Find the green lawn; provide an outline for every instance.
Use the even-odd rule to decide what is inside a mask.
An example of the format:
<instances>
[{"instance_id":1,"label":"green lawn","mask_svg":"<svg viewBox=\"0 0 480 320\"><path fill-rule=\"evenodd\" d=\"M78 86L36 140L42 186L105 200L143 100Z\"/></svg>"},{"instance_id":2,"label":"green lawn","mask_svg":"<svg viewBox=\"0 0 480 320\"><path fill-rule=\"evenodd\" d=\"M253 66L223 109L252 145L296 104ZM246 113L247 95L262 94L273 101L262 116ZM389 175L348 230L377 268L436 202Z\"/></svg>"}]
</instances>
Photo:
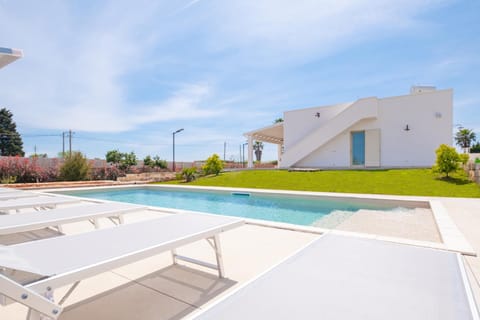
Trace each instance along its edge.
<instances>
[{"instance_id":1,"label":"green lawn","mask_svg":"<svg viewBox=\"0 0 480 320\"><path fill-rule=\"evenodd\" d=\"M290 172L282 170L253 170L222 173L218 176L201 177L188 185L229 187L276 189L310 191L379 194L406 195L431 196L460 197L480 197L480 186L468 180L463 173L459 173L448 179L441 178L429 169L400 169L398 170L379 170L371 171L359 170L304 172ZM173 183L185 183L181 182L169 182Z\"/></svg>"}]
</instances>

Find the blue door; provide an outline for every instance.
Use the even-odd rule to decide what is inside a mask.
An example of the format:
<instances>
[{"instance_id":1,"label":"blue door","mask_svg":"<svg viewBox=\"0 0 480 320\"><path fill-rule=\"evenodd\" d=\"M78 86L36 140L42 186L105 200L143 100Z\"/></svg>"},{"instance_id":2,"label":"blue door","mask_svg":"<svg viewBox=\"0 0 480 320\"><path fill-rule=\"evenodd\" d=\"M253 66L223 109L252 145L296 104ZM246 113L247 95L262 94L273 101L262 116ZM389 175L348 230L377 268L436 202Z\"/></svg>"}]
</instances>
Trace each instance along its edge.
<instances>
[{"instance_id":1,"label":"blue door","mask_svg":"<svg viewBox=\"0 0 480 320\"><path fill-rule=\"evenodd\" d=\"M352 165L364 165L365 163L365 133L364 131L360 131L358 132L353 132L351 133L352 137L351 142L352 140Z\"/></svg>"}]
</instances>

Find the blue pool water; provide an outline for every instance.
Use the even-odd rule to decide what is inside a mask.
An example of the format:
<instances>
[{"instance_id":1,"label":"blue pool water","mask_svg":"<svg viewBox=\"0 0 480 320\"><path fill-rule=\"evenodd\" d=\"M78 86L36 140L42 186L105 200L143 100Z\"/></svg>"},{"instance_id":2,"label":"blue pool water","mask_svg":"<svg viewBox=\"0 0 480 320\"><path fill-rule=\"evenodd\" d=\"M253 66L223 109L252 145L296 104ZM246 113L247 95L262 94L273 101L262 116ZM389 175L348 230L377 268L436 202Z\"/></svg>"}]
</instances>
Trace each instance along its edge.
<instances>
[{"instance_id":1,"label":"blue pool water","mask_svg":"<svg viewBox=\"0 0 480 320\"><path fill-rule=\"evenodd\" d=\"M355 202L336 199L319 199L290 197L286 196L233 193L206 191L181 191L166 189L137 188L133 189L113 189L93 191L82 191L68 192L69 195L91 198L139 204L161 207L190 210L225 215L289 223L301 225L319 225L315 223L331 213L341 213L338 217L345 217L360 209L381 210L393 210L394 206L375 204L355 203Z\"/></svg>"}]
</instances>

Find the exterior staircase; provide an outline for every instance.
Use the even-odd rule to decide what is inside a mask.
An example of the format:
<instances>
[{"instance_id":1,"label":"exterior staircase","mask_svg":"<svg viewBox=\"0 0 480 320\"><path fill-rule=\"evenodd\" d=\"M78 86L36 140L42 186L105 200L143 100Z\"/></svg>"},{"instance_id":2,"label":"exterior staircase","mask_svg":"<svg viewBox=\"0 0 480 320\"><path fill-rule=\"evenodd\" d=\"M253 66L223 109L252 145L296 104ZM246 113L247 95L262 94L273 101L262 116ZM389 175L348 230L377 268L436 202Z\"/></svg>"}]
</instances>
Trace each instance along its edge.
<instances>
[{"instance_id":1,"label":"exterior staircase","mask_svg":"<svg viewBox=\"0 0 480 320\"><path fill-rule=\"evenodd\" d=\"M288 147L282 156L281 167L286 168L291 167L328 142L346 130L362 120L369 119L375 119L378 115L378 99L374 97L358 100L321 126L314 129L302 139L292 146Z\"/></svg>"}]
</instances>

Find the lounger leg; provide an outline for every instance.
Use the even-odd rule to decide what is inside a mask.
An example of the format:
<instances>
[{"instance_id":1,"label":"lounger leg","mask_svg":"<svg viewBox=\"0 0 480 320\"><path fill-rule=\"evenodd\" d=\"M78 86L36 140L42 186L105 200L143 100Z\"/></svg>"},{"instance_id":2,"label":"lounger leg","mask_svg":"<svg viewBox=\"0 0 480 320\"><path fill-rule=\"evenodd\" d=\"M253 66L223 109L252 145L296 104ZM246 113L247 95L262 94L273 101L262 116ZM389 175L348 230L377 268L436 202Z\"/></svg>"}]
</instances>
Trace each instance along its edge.
<instances>
[{"instance_id":1,"label":"lounger leg","mask_svg":"<svg viewBox=\"0 0 480 320\"><path fill-rule=\"evenodd\" d=\"M27 315L27 320L42 320L41 317L41 313L40 313L37 311L30 308Z\"/></svg>"},{"instance_id":2,"label":"lounger leg","mask_svg":"<svg viewBox=\"0 0 480 320\"><path fill-rule=\"evenodd\" d=\"M63 227L61 225L57 225L59 226L56 226L56 229L59 231L57 232L63 233Z\"/></svg>"},{"instance_id":3,"label":"lounger leg","mask_svg":"<svg viewBox=\"0 0 480 320\"><path fill-rule=\"evenodd\" d=\"M95 218L94 217L93 222L95 229L99 229L100 227L99 223L99 219Z\"/></svg>"},{"instance_id":4,"label":"lounger leg","mask_svg":"<svg viewBox=\"0 0 480 320\"><path fill-rule=\"evenodd\" d=\"M177 258L177 253L176 249L172 249L171 252L172 256L173 264L177 264L177 260L176 256Z\"/></svg>"},{"instance_id":5,"label":"lounger leg","mask_svg":"<svg viewBox=\"0 0 480 320\"><path fill-rule=\"evenodd\" d=\"M214 240L216 259L218 268L219 276L220 278L224 278L225 276L223 260L221 249L220 240L219 235L218 234L214 236L213 240Z\"/></svg>"},{"instance_id":6,"label":"lounger leg","mask_svg":"<svg viewBox=\"0 0 480 320\"><path fill-rule=\"evenodd\" d=\"M49 317L44 315L41 313L31 308L30 307L27 316L27 320L50 320L53 319ZM45 298L53 302L54 301L53 294L53 290L50 288L48 288L46 292L43 295Z\"/></svg>"}]
</instances>

